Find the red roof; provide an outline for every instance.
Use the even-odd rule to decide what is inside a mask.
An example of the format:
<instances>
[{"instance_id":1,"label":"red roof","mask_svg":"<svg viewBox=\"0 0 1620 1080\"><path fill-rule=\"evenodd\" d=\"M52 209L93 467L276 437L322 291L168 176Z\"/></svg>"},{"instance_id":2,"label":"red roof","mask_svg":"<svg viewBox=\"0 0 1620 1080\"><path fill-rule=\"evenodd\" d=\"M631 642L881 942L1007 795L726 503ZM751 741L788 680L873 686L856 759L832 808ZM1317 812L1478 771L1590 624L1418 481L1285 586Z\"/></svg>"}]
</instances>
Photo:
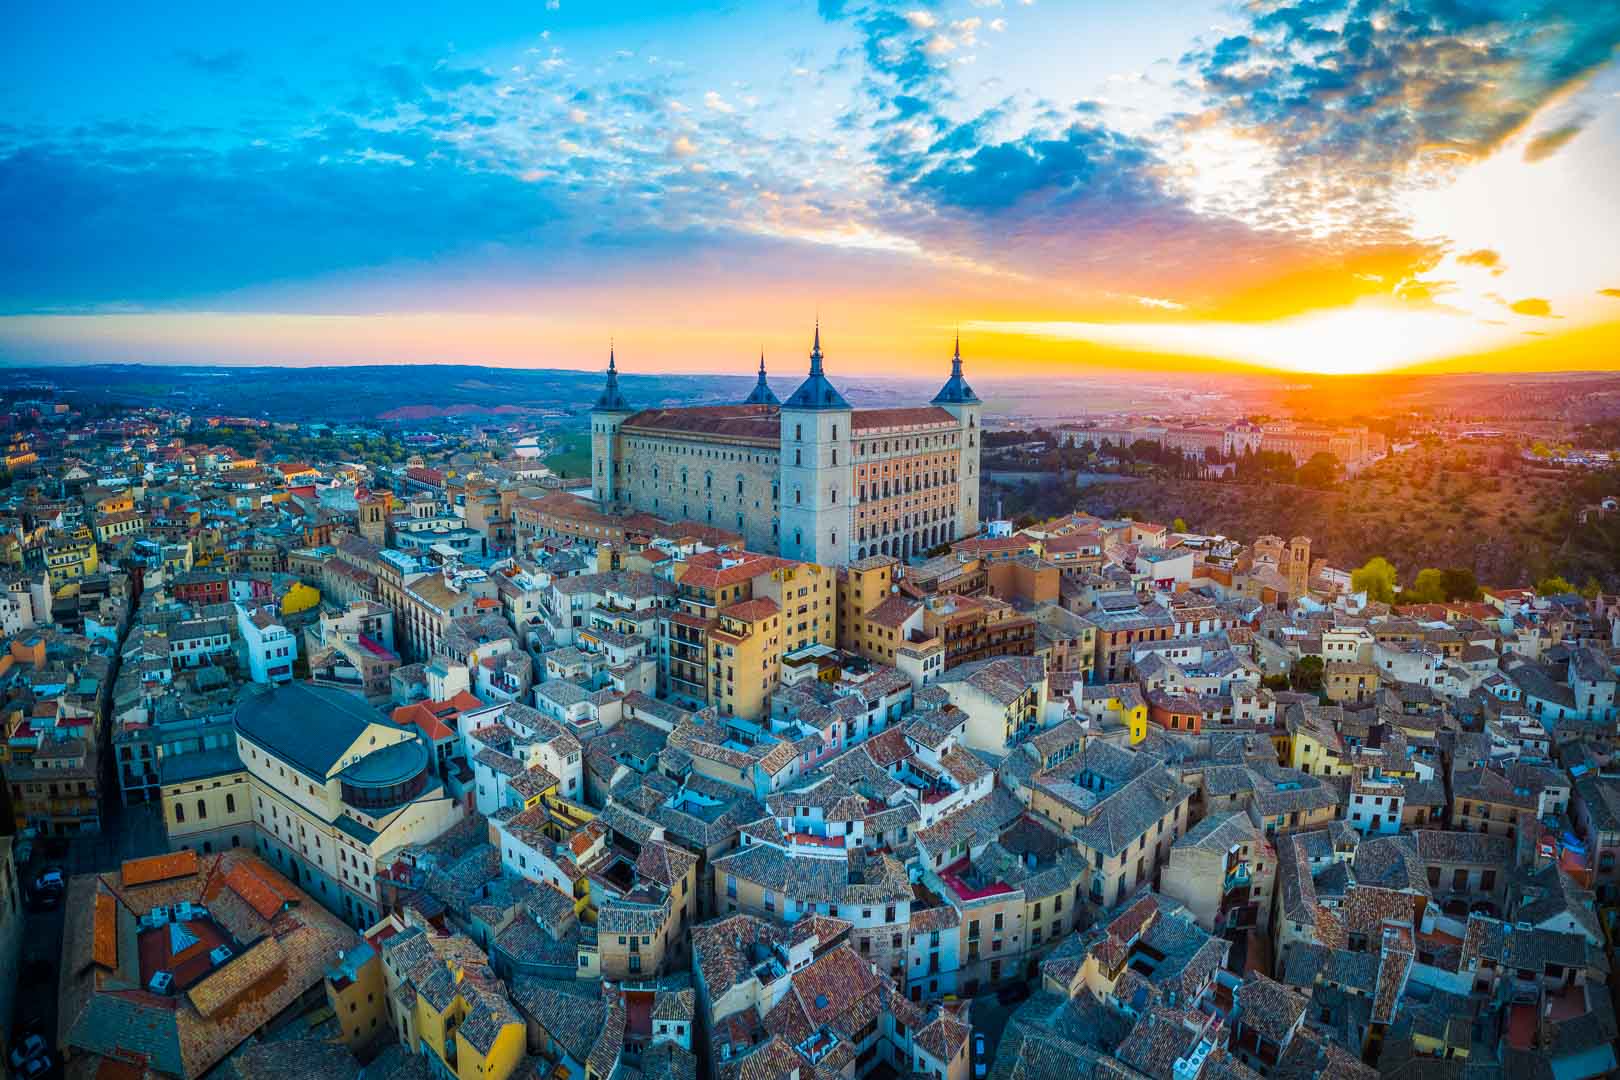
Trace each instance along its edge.
<instances>
[{"instance_id":1,"label":"red roof","mask_svg":"<svg viewBox=\"0 0 1620 1080\"><path fill-rule=\"evenodd\" d=\"M226 884L264 919L273 918L285 904L297 902L302 894L276 871L255 859L245 859L234 864L225 876Z\"/></svg>"},{"instance_id":2,"label":"red roof","mask_svg":"<svg viewBox=\"0 0 1620 1080\"><path fill-rule=\"evenodd\" d=\"M794 564L788 560L746 551L711 551L694 554L688 558L679 579L680 584L691 587L712 588L743 582Z\"/></svg>"},{"instance_id":3,"label":"red roof","mask_svg":"<svg viewBox=\"0 0 1620 1080\"><path fill-rule=\"evenodd\" d=\"M125 861L121 873L122 884L126 887L153 883L192 875L198 872L198 856L194 850L185 849L173 853Z\"/></svg>"},{"instance_id":4,"label":"red roof","mask_svg":"<svg viewBox=\"0 0 1620 1080\"><path fill-rule=\"evenodd\" d=\"M956 426L957 420L952 414L937 406L913 407L861 410L852 412L851 427L855 431L895 427L910 427L934 424Z\"/></svg>"},{"instance_id":5,"label":"red roof","mask_svg":"<svg viewBox=\"0 0 1620 1080\"><path fill-rule=\"evenodd\" d=\"M721 614L744 621L754 621L775 615L779 609L775 601L768 598L759 597L733 604L721 610Z\"/></svg>"},{"instance_id":6,"label":"red roof","mask_svg":"<svg viewBox=\"0 0 1620 1080\"><path fill-rule=\"evenodd\" d=\"M461 691L450 699L439 701L424 701L397 708L391 714L392 721L402 726L415 725L432 741L454 737L455 731L445 721L450 718L483 706L483 702L467 691Z\"/></svg>"},{"instance_id":7,"label":"red roof","mask_svg":"<svg viewBox=\"0 0 1620 1080\"><path fill-rule=\"evenodd\" d=\"M634 414L621 423L621 430L633 429L716 435L767 442L779 442L781 435L778 407L766 405L721 405L696 407L647 409Z\"/></svg>"}]
</instances>

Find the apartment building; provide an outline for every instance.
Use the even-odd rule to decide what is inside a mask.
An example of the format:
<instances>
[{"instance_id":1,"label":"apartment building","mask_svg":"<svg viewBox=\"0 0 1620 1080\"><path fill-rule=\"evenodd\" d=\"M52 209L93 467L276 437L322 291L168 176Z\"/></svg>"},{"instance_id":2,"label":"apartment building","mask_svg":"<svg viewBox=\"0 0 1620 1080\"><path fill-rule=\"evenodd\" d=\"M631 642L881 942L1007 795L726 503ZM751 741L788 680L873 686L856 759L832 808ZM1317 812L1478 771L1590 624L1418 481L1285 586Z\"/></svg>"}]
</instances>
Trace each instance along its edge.
<instances>
[{"instance_id":1,"label":"apartment building","mask_svg":"<svg viewBox=\"0 0 1620 1080\"><path fill-rule=\"evenodd\" d=\"M1154 877L1157 868L1167 859L1171 847L1189 826L1189 806L1194 790L1169 775L1159 757L1089 739L1082 752L1056 768L1035 776L1030 782L1030 807L1074 837L1076 846L1087 865L1086 892L1093 902L1106 906L1117 905Z\"/></svg>"},{"instance_id":2,"label":"apartment building","mask_svg":"<svg viewBox=\"0 0 1620 1080\"><path fill-rule=\"evenodd\" d=\"M1244 812L1226 812L1207 816L1173 843L1160 880L1160 893L1183 903L1201 928L1215 934L1239 933L1252 929L1266 930L1270 923L1275 887L1277 856L1273 844Z\"/></svg>"},{"instance_id":3,"label":"apartment building","mask_svg":"<svg viewBox=\"0 0 1620 1080\"><path fill-rule=\"evenodd\" d=\"M1000 657L949 668L934 684L946 693L951 705L965 713L967 718L963 741L967 747L1000 753L1036 733L1045 724L1048 684L1043 662L1038 658Z\"/></svg>"},{"instance_id":4,"label":"apartment building","mask_svg":"<svg viewBox=\"0 0 1620 1080\"><path fill-rule=\"evenodd\" d=\"M273 604L250 608L239 603L235 607L238 633L241 639L251 679L257 683L285 683L292 681L294 664L298 655L297 638L285 625Z\"/></svg>"},{"instance_id":5,"label":"apartment building","mask_svg":"<svg viewBox=\"0 0 1620 1080\"><path fill-rule=\"evenodd\" d=\"M382 982L397 1041L410 1052L428 1055L431 1075L466 1080L505 1080L517 1070L526 1049L526 1024L507 998L484 953L470 938L458 933L443 934L430 927L410 925L380 940Z\"/></svg>"}]
</instances>

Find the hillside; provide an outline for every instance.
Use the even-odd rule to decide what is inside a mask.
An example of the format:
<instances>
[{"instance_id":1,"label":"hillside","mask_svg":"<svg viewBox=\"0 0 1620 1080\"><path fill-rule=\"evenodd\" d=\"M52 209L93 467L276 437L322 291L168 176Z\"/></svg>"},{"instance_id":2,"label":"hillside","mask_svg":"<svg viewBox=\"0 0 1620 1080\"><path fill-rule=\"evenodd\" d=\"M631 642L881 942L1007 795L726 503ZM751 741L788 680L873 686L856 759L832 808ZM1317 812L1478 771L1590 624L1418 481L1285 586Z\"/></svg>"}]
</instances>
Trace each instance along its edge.
<instances>
[{"instance_id":1,"label":"hillside","mask_svg":"<svg viewBox=\"0 0 1620 1080\"><path fill-rule=\"evenodd\" d=\"M1328 491L1283 484L1251 484L1155 477L1086 486L1070 497L1047 484L1037 493L1007 493L1007 508L1039 514L1068 500L1097 515L1130 515L1167 523L1180 516L1190 528L1250 540L1263 534L1311 536L1314 554L1351 568L1378 554L1391 560L1407 582L1423 567L1469 567L1483 583L1528 586L1547 574L1560 573L1578 584L1593 576L1611 589L1620 587L1613 525L1576 526L1575 510L1603 490L1607 479L1525 468L1514 456L1495 451L1467 452L1436 446L1417 449L1387 460Z\"/></svg>"}]
</instances>

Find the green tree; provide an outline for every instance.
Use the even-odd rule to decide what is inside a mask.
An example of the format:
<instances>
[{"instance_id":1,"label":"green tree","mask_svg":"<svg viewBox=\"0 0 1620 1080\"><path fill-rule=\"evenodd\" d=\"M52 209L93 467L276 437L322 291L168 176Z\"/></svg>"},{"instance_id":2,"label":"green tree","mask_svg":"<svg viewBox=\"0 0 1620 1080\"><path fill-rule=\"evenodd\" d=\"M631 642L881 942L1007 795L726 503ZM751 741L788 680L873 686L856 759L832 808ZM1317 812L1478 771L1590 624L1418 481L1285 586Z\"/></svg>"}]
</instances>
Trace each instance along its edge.
<instances>
[{"instance_id":1,"label":"green tree","mask_svg":"<svg viewBox=\"0 0 1620 1080\"><path fill-rule=\"evenodd\" d=\"M1468 568L1446 568L1442 573L1446 599L1456 601L1473 601L1479 599L1481 592L1474 570Z\"/></svg>"},{"instance_id":2,"label":"green tree","mask_svg":"<svg viewBox=\"0 0 1620 1080\"><path fill-rule=\"evenodd\" d=\"M1445 591L1444 574L1440 569L1427 568L1419 571L1412 585L1402 591L1400 597L1403 603L1419 604L1438 603L1447 599Z\"/></svg>"},{"instance_id":3,"label":"green tree","mask_svg":"<svg viewBox=\"0 0 1620 1080\"><path fill-rule=\"evenodd\" d=\"M1594 576L1589 575L1580 590L1582 597L1588 600L1596 599L1603 591L1601 582Z\"/></svg>"},{"instance_id":4,"label":"green tree","mask_svg":"<svg viewBox=\"0 0 1620 1080\"><path fill-rule=\"evenodd\" d=\"M1538 596L1551 596L1572 593L1578 591L1571 583L1561 576L1543 577L1536 585L1536 591Z\"/></svg>"},{"instance_id":5,"label":"green tree","mask_svg":"<svg viewBox=\"0 0 1620 1080\"><path fill-rule=\"evenodd\" d=\"M1367 593L1369 600L1385 603L1392 603L1394 599L1394 589L1397 578L1396 567L1381 555L1372 558L1360 568L1352 571L1351 586L1353 591Z\"/></svg>"},{"instance_id":6,"label":"green tree","mask_svg":"<svg viewBox=\"0 0 1620 1080\"><path fill-rule=\"evenodd\" d=\"M1295 691L1320 694L1323 687L1324 661L1320 656L1308 655L1302 657L1292 665L1289 674L1289 684Z\"/></svg>"},{"instance_id":7,"label":"green tree","mask_svg":"<svg viewBox=\"0 0 1620 1080\"><path fill-rule=\"evenodd\" d=\"M1181 517L1178 516L1173 520L1171 528L1173 532L1180 533L1185 533L1189 531L1186 521Z\"/></svg>"},{"instance_id":8,"label":"green tree","mask_svg":"<svg viewBox=\"0 0 1620 1080\"><path fill-rule=\"evenodd\" d=\"M1325 452L1314 454L1296 473L1296 482L1303 486L1319 489L1331 488L1337 484L1342 474L1342 467L1335 455Z\"/></svg>"}]
</instances>

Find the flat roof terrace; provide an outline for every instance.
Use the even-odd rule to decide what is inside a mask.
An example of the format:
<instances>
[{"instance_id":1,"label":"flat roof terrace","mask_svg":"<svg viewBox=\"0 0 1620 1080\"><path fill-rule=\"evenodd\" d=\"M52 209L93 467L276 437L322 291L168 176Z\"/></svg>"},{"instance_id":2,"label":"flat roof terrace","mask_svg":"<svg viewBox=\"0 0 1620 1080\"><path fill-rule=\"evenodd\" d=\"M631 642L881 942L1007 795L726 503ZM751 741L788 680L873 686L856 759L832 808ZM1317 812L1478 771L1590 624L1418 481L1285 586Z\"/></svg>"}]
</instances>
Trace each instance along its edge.
<instances>
[{"instance_id":1,"label":"flat roof terrace","mask_svg":"<svg viewBox=\"0 0 1620 1080\"><path fill-rule=\"evenodd\" d=\"M141 983L143 987L149 986L153 975L160 971L167 971L173 976L172 992L183 992L215 969L210 954L221 945L229 946L234 954L238 945L225 930L208 916L141 930L138 935L138 951Z\"/></svg>"}]
</instances>

